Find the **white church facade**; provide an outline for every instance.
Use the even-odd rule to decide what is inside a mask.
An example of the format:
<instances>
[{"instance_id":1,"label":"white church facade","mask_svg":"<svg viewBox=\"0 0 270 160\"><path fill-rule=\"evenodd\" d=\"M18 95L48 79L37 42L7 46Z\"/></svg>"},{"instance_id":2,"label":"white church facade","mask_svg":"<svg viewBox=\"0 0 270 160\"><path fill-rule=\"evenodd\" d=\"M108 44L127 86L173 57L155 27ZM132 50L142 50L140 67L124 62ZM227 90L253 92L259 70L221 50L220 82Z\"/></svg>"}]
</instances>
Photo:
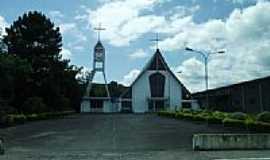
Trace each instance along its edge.
<instances>
[{"instance_id":1,"label":"white church facade","mask_svg":"<svg viewBox=\"0 0 270 160\"><path fill-rule=\"evenodd\" d=\"M132 112L137 113L156 112L162 110L173 111L177 111L181 109L184 103L189 103L190 107L194 109L198 108L196 101L188 99L190 95L189 91L186 88L175 75L170 69L163 57L158 48L155 53L151 58L138 76L133 82L129 88L129 90L120 97L122 111L129 108Z\"/></svg>"},{"instance_id":2,"label":"white church facade","mask_svg":"<svg viewBox=\"0 0 270 160\"><path fill-rule=\"evenodd\" d=\"M196 101L191 99L189 91L186 88L175 75L168 66L159 49L156 50L154 54L145 66L141 72L133 82L119 97L110 97L110 95L106 78L104 65L105 61L105 50L101 42L99 40L94 49L94 63L93 70L91 73L89 82L87 87L85 96L82 98L81 107L81 113L90 112L100 112L104 113L121 112L128 112L139 113L156 112L162 110L173 111L177 111L181 109L185 104L194 109L198 109L198 105ZM106 95L102 97L91 96L90 92L92 88L92 82L95 72L102 72L104 76ZM97 63L102 63L98 65Z\"/></svg>"},{"instance_id":3,"label":"white church facade","mask_svg":"<svg viewBox=\"0 0 270 160\"><path fill-rule=\"evenodd\" d=\"M93 69L90 73L86 90L85 94L81 101L81 105L80 110L82 113L97 112L107 113L118 112L128 112L139 113L156 112L161 110L176 111L180 110L185 104L194 109L198 109L198 105L195 100L191 100L190 93L170 69L157 46L157 48L154 54L145 66L141 72L129 87L126 87L125 91L117 96L114 94L110 94L110 90L108 86L105 71L105 49L103 45L100 40L100 31L105 29L100 26L95 30L98 30L98 39L97 43L94 48L93 57ZM98 84L105 88L104 94L100 95L94 94L90 91L96 91L100 92L103 90L101 88L93 89L93 84L92 82L95 75L97 72L102 73L104 80L105 84ZM158 37L154 40L158 42Z\"/></svg>"}]
</instances>

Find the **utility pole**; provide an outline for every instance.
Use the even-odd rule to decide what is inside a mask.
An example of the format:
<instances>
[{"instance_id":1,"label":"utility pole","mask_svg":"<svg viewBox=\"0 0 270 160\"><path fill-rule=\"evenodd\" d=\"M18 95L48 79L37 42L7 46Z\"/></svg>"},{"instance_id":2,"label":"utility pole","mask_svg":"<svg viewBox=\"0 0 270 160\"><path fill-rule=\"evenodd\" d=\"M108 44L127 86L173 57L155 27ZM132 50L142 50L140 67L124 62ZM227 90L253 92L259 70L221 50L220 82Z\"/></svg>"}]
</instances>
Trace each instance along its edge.
<instances>
[{"instance_id":1,"label":"utility pole","mask_svg":"<svg viewBox=\"0 0 270 160\"><path fill-rule=\"evenodd\" d=\"M209 97L208 90L209 88L208 77L209 79L208 74L208 64L209 56L213 54L223 54L226 52L223 50L211 52L204 51L192 49L193 48L186 47L185 50L188 51L200 54L203 57L205 69L205 82L206 98L206 108L208 111L209 107Z\"/></svg>"}]
</instances>

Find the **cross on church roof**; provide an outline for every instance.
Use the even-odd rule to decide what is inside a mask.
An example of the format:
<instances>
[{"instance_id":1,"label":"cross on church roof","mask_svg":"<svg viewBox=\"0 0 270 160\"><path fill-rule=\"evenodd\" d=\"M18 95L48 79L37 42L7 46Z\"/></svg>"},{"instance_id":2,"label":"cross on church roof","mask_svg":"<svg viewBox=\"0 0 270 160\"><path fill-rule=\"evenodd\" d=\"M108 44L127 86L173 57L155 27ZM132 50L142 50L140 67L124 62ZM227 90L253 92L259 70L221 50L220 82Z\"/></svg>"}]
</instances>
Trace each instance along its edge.
<instances>
[{"instance_id":1,"label":"cross on church roof","mask_svg":"<svg viewBox=\"0 0 270 160\"><path fill-rule=\"evenodd\" d=\"M159 41L161 41L160 37L159 39L159 35L160 34L156 33L156 38L149 40L156 43L156 49L160 48L158 46Z\"/></svg>"},{"instance_id":2,"label":"cross on church roof","mask_svg":"<svg viewBox=\"0 0 270 160\"><path fill-rule=\"evenodd\" d=\"M101 23L99 23L99 26L94 28L94 30L97 30L98 34L98 41L100 41L100 32L106 29L107 28L102 28L101 25Z\"/></svg>"}]
</instances>

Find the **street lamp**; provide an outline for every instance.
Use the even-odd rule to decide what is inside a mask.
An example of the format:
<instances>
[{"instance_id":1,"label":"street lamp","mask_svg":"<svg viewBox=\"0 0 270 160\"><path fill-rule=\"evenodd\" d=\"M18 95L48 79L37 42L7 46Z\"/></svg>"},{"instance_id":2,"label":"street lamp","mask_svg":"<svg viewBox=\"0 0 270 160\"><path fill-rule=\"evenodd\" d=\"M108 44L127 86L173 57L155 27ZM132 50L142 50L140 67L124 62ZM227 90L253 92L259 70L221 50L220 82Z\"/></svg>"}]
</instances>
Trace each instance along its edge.
<instances>
[{"instance_id":1,"label":"street lamp","mask_svg":"<svg viewBox=\"0 0 270 160\"><path fill-rule=\"evenodd\" d=\"M208 88L208 60L210 55L213 54L223 54L226 52L223 50L211 52L197 50L187 47L186 46L185 50L191 52L198 53L203 57L205 68L205 80L206 96L206 109L210 108L209 107L209 103Z\"/></svg>"}]
</instances>

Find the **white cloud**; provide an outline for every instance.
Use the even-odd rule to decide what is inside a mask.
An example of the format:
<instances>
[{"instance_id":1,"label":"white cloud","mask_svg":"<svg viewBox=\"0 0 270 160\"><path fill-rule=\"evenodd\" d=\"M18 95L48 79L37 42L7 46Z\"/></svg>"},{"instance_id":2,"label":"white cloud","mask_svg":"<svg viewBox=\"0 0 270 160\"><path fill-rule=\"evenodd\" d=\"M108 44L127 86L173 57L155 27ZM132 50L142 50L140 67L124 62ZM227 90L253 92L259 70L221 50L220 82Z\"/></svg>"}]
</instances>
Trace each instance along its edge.
<instances>
[{"instance_id":1,"label":"white cloud","mask_svg":"<svg viewBox=\"0 0 270 160\"><path fill-rule=\"evenodd\" d=\"M242 5L246 3L254 2L259 1L263 1L261 0L227 0L225 1L231 2L235 4L242 4Z\"/></svg>"},{"instance_id":2,"label":"white cloud","mask_svg":"<svg viewBox=\"0 0 270 160\"><path fill-rule=\"evenodd\" d=\"M61 12L57 10L52 10L54 11L49 11L48 15L49 13L49 17L50 16L54 18L63 18L64 16Z\"/></svg>"},{"instance_id":3,"label":"white cloud","mask_svg":"<svg viewBox=\"0 0 270 160\"><path fill-rule=\"evenodd\" d=\"M4 17L0 16L0 36L5 34L5 27L8 27L8 23L6 21Z\"/></svg>"},{"instance_id":4,"label":"white cloud","mask_svg":"<svg viewBox=\"0 0 270 160\"><path fill-rule=\"evenodd\" d=\"M192 48L205 49L217 49L225 46L227 51L225 55L214 55L210 56L209 67L209 80L210 88L238 82L245 80L249 80L260 77L265 76L270 74L270 65L269 61L270 57L269 50L270 52L270 21L269 17L270 9L270 2L262 1L253 6L251 6L242 10L236 9L232 12L228 18L224 21L213 19L207 22L199 24L194 23L193 20L183 24L183 31L164 40L161 44L165 50L179 50L183 48L183 44L187 41ZM204 85L197 86L199 84L204 84L204 80L198 78L197 70L203 68L203 66L196 65L198 60L194 59L188 59L176 68L180 68L184 71L181 76L182 80L186 82L188 87L193 91L204 90ZM194 63L194 67L190 67L190 63ZM200 72L204 74L204 70Z\"/></svg>"},{"instance_id":5,"label":"white cloud","mask_svg":"<svg viewBox=\"0 0 270 160\"><path fill-rule=\"evenodd\" d=\"M63 49L61 50L60 55L62 55L62 59L70 59L72 56L72 54L70 50L65 48L61 48Z\"/></svg>"},{"instance_id":6,"label":"white cloud","mask_svg":"<svg viewBox=\"0 0 270 160\"><path fill-rule=\"evenodd\" d=\"M139 74L140 72L140 70L136 69L134 69L129 72L128 73L128 74L124 76L122 81L120 82L123 84L127 86L129 86L135 79Z\"/></svg>"},{"instance_id":7,"label":"white cloud","mask_svg":"<svg viewBox=\"0 0 270 160\"><path fill-rule=\"evenodd\" d=\"M132 59L136 59L148 57L148 55L143 49L139 49L137 50L128 56Z\"/></svg>"},{"instance_id":8,"label":"white cloud","mask_svg":"<svg viewBox=\"0 0 270 160\"><path fill-rule=\"evenodd\" d=\"M84 67L83 68L76 76L76 79L79 79L86 78L87 74L88 76L90 72L91 73L92 70L90 68Z\"/></svg>"},{"instance_id":9,"label":"white cloud","mask_svg":"<svg viewBox=\"0 0 270 160\"><path fill-rule=\"evenodd\" d=\"M62 23L64 24L60 24L60 27L59 25L61 33L64 34L65 34L76 29L76 24L74 23Z\"/></svg>"},{"instance_id":10,"label":"white cloud","mask_svg":"<svg viewBox=\"0 0 270 160\"><path fill-rule=\"evenodd\" d=\"M69 36L70 37L75 40L71 41L68 43L67 44L68 47L77 50L81 50L85 47L83 47L83 43L87 41L87 37L84 35L82 31L80 31L78 25L75 23L64 23L60 24L60 31L63 35L64 38Z\"/></svg>"},{"instance_id":11,"label":"white cloud","mask_svg":"<svg viewBox=\"0 0 270 160\"><path fill-rule=\"evenodd\" d=\"M167 0L131 0L133 1L127 0L114 0L103 4L103 5L95 10L88 10L89 16L89 23L91 27L95 27L100 21L105 27L109 28L102 33L102 38L107 41L111 44L115 46L125 46L129 45L131 41L136 40L144 34L150 32L155 32L155 28L162 26L165 22L165 16L158 16L151 13L154 6L167 2ZM142 14L147 10L151 14Z\"/></svg>"},{"instance_id":12,"label":"white cloud","mask_svg":"<svg viewBox=\"0 0 270 160\"><path fill-rule=\"evenodd\" d=\"M157 15L153 12L153 8L163 4L172 0L116 0L110 1L106 0L102 0L102 5L95 10L87 9L89 26L92 28L96 27L100 22L108 30L102 31L102 39L108 41L111 45L116 46L128 46L131 42L136 40L142 36L147 33L157 33L155 32L167 33L176 32L180 30L179 25L184 22L178 20L184 16L189 15L194 13L200 9L200 5L195 5L190 7L182 6L176 6L171 10L166 12L166 15ZM80 20L85 20L86 16L85 14L80 14L75 17L75 19Z\"/></svg>"},{"instance_id":13,"label":"white cloud","mask_svg":"<svg viewBox=\"0 0 270 160\"><path fill-rule=\"evenodd\" d=\"M200 61L193 57L183 62L182 65L178 66L178 67L173 69L174 72L180 80L182 82L192 91L200 90L200 89L204 88L204 64ZM180 75L179 73L180 71Z\"/></svg>"}]
</instances>

